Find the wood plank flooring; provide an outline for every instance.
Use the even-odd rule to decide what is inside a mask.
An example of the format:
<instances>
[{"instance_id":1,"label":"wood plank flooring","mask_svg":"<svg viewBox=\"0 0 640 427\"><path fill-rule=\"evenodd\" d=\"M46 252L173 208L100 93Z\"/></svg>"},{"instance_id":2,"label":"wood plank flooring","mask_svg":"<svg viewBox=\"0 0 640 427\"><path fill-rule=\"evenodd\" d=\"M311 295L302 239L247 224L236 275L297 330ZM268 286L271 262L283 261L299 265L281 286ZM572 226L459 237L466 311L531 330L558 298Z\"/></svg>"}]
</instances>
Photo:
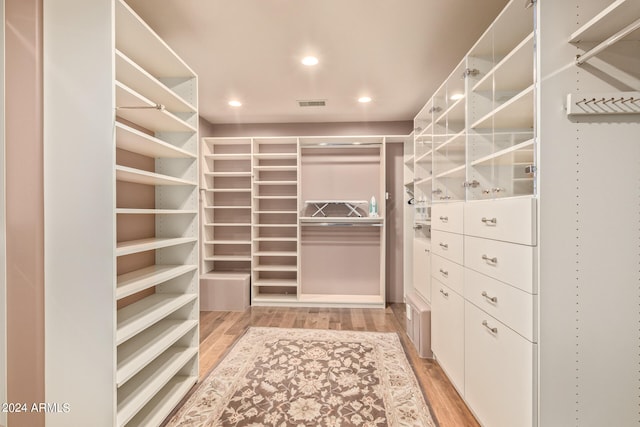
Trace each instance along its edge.
<instances>
[{"instance_id":1,"label":"wood plank flooring","mask_svg":"<svg viewBox=\"0 0 640 427\"><path fill-rule=\"evenodd\" d=\"M437 363L432 360L419 358L405 331L405 304L392 304L385 309L304 308L252 307L244 312L200 312L200 376L201 380L212 369L235 341L250 326L262 326L296 328L353 330L387 332L398 332L406 350L408 357L425 392L431 405L433 412L441 427L480 426L474 418Z\"/></svg>"}]
</instances>

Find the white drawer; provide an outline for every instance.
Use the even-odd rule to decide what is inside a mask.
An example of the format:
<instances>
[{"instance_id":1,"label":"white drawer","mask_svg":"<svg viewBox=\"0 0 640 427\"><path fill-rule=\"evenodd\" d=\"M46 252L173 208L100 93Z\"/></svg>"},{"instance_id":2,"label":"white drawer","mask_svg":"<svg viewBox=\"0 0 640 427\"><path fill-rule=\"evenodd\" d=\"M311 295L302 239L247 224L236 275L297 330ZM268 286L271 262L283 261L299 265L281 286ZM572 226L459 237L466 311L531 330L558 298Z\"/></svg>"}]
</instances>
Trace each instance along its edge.
<instances>
[{"instance_id":1,"label":"white drawer","mask_svg":"<svg viewBox=\"0 0 640 427\"><path fill-rule=\"evenodd\" d=\"M535 279L536 263L535 247L465 236L464 241L464 254L465 266L481 273L512 285L526 292L536 294Z\"/></svg>"},{"instance_id":2,"label":"white drawer","mask_svg":"<svg viewBox=\"0 0 640 427\"><path fill-rule=\"evenodd\" d=\"M432 330L431 343L433 352L439 363L461 395L464 395L464 300L462 296L454 292L449 288L436 280L433 280L433 287L431 308L432 312Z\"/></svg>"},{"instance_id":3,"label":"white drawer","mask_svg":"<svg viewBox=\"0 0 640 427\"><path fill-rule=\"evenodd\" d=\"M463 215L464 203L460 202L454 202L452 203L445 203L433 204L431 211L431 224L432 230L436 230L452 232L462 234L463 232Z\"/></svg>"},{"instance_id":4,"label":"white drawer","mask_svg":"<svg viewBox=\"0 0 640 427\"><path fill-rule=\"evenodd\" d=\"M538 297L469 269L464 270L464 298L502 322L530 341L537 342L534 325L534 315L537 298Z\"/></svg>"},{"instance_id":5,"label":"white drawer","mask_svg":"<svg viewBox=\"0 0 640 427\"><path fill-rule=\"evenodd\" d=\"M533 409L535 388L533 384L534 380L534 357L536 346L505 326L470 303L465 302L465 399L483 426L499 427L533 426Z\"/></svg>"},{"instance_id":6,"label":"white drawer","mask_svg":"<svg viewBox=\"0 0 640 427\"><path fill-rule=\"evenodd\" d=\"M414 238L413 245L413 287L422 297L428 301L431 301L431 287L430 266L431 260L430 245L430 241L426 239L422 239Z\"/></svg>"},{"instance_id":7,"label":"white drawer","mask_svg":"<svg viewBox=\"0 0 640 427\"><path fill-rule=\"evenodd\" d=\"M462 265L464 252L463 247L463 242L464 240L463 235L453 233L438 231L432 231L431 242L431 249L432 253L439 255L445 258Z\"/></svg>"},{"instance_id":8,"label":"white drawer","mask_svg":"<svg viewBox=\"0 0 640 427\"><path fill-rule=\"evenodd\" d=\"M464 287L463 285L464 281L463 267L460 265L440 256L433 254L431 258L431 274L433 278L438 280L449 287L456 292L463 295Z\"/></svg>"},{"instance_id":9,"label":"white drawer","mask_svg":"<svg viewBox=\"0 0 640 427\"><path fill-rule=\"evenodd\" d=\"M536 245L536 198L509 198L497 200L477 201L468 203L465 207L464 220L464 226L465 234L480 237L528 245Z\"/></svg>"}]
</instances>

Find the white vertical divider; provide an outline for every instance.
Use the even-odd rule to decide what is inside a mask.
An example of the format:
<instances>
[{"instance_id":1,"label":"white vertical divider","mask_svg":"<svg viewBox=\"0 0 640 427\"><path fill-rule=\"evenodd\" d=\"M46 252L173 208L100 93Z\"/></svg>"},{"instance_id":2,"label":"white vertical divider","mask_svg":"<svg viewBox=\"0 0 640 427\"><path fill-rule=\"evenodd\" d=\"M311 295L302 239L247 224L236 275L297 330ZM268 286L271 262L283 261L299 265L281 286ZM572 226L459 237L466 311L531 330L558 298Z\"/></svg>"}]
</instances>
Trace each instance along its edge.
<instances>
[{"instance_id":1,"label":"white vertical divider","mask_svg":"<svg viewBox=\"0 0 640 427\"><path fill-rule=\"evenodd\" d=\"M115 425L116 392L115 385L115 276L115 183L114 168L115 156L114 133L114 0L44 0L44 40L44 161L45 249L45 401L69 404L69 413L47 413L46 425L50 427L92 424L97 427Z\"/></svg>"}]
</instances>

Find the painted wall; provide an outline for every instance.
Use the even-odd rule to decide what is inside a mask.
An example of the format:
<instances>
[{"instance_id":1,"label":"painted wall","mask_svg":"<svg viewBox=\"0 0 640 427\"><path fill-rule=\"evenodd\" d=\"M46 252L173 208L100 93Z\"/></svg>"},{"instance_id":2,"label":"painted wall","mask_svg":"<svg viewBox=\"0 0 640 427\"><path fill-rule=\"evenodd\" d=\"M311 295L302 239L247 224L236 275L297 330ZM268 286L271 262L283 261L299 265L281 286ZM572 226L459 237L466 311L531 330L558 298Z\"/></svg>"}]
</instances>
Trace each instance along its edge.
<instances>
[{"instance_id":1,"label":"painted wall","mask_svg":"<svg viewBox=\"0 0 640 427\"><path fill-rule=\"evenodd\" d=\"M42 81L42 0L6 0L5 5L5 47L6 60L5 81L6 183L6 230L7 366L7 402L45 402L44 389L44 272L43 167L42 112L43 104ZM44 426L44 413L9 413L8 424L12 426Z\"/></svg>"},{"instance_id":2,"label":"painted wall","mask_svg":"<svg viewBox=\"0 0 640 427\"><path fill-rule=\"evenodd\" d=\"M4 39L4 0L0 0L0 111L0 215L0 402L7 402L6 395L6 284L6 272L5 231L5 180L4 176L5 166L4 114L5 109L4 94L4 80L5 76L4 49L5 44ZM6 425L6 413L0 411L0 426Z\"/></svg>"},{"instance_id":3,"label":"painted wall","mask_svg":"<svg viewBox=\"0 0 640 427\"><path fill-rule=\"evenodd\" d=\"M201 136L247 137L256 136L311 136L356 135L360 136L369 135L408 135L412 130L414 124L410 121L376 122L346 122L324 123L288 123L266 124L211 124L207 122L202 126L205 121L201 118Z\"/></svg>"}]
</instances>

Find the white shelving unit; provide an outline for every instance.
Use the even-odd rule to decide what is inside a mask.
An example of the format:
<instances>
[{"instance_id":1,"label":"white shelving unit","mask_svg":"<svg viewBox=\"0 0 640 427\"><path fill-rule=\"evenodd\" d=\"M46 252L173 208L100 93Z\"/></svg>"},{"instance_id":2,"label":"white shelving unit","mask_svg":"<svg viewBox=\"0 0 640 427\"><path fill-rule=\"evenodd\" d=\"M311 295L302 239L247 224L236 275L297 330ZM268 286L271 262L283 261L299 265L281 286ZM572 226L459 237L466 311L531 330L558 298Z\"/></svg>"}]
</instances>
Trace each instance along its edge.
<instances>
[{"instance_id":1,"label":"white shelving unit","mask_svg":"<svg viewBox=\"0 0 640 427\"><path fill-rule=\"evenodd\" d=\"M46 131L51 150L45 164L48 171L48 258L54 262L47 274L47 283L51 284L45 304L47 308L47 398L67 403L77 410L64 415L47 414L47 426L85 425L90 419L94 426L158 426L198 380L198 143L197 76L124 1L102 2L108 9L85 8L74 0L66 0L46 10L46 25L47 55L55 59L56 75L64 74L84 96L69 96L68 85L48 79L48 99L56 99L56 105L47 105L45 117L56 124ZM84 204L74 203L57 212L66 192L73 195ZM62 17L57 10L75 11Z\"/></svg>"},{"instance_id":2,"label":"white shelving unit","mask_svg":"<svg viewBox=\"0 0 640 427\"><path fill-rule=\"evenodd\" d=\"M299 154L297 138L253 138L253 208L252 221L253 225L252 274L252 305L268 305L296 300L299 294L298 208Z\"/></svg>"},{"instance_id":3,"label":"white shelving unit","mask_svg":"<svg viewBox=\"0 0 640 427\"><path fill-rule=\"evenodd\" d=\"M249 272L251 263L251 214L252 176L251 163L252 143L250 138L202 138L202 149L201 178L203 198L202 206L203 236L202 240L201 273L205 275L215 272Z\"/></svg>"}]
</instances>

